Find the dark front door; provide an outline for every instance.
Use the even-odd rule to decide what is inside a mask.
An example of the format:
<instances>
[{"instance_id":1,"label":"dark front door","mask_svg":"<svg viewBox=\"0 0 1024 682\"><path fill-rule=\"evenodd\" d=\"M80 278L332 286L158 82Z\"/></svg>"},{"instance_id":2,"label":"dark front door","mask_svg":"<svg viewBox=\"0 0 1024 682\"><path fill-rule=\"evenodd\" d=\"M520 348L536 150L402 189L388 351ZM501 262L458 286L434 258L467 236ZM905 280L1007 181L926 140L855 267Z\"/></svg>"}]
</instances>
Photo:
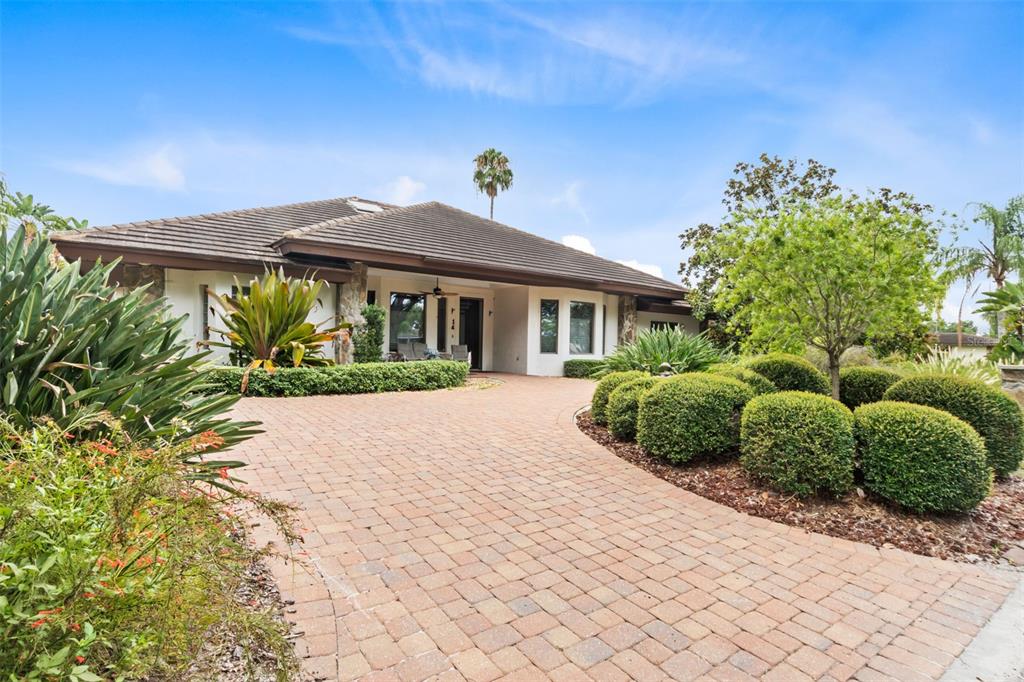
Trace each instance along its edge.
<instances>
[{"instance_id":1,"label":"dark front door","mask_svg":"<svg viewBox=\"0 0 1024 682\"><path fill-rule=\"evenodd\" d=\"M460 320L459 343L467 346L471 356L471 369L482 369L483 314L483 303L482 299L460 298Z\"/></svg>"}]
</instances>

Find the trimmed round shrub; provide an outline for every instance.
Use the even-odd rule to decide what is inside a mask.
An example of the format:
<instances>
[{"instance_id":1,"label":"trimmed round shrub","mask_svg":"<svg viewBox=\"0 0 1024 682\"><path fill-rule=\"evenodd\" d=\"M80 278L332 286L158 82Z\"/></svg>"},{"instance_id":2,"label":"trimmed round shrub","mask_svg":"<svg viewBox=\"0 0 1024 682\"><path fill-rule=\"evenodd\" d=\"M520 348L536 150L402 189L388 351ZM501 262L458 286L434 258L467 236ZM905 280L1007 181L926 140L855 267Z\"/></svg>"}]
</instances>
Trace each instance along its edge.
<instances>
[{"instance_id":1,"label":"trimmed round shrub","mask_svg":"<svg viewBox=\"0 0 1024 682\"><path fill-rule=\"evenodd\" d=\"M840 496L851 489L854 481L855 449L852 412L830 397L808 392L787 391L759 396L750 401L744 409L741 424L741 464L747 472L782 492L802 496L824 493Z\"/></svg>"},{"instance_id":2,"label":"trimmed round shrub","mask_svg":"<svg viewBox=\"0 0 1024 682\"><path fill-rule=\"evenodd\" d=\"M609 431L618 438L624 440L631 440L635 438L638 407L641 396L645 394L658 382L664 380L658 377L649 376L625 382L615 388L610 395L607 403L605 412Z\"/></svg>"},{"instance_id":3,"label":"trimmed round shrub","mask_svg":"<svg viewBox=\"0 0 1024 682\"><path fill-rule=\"evenodd\" d=\"M855 432L859 448L865 486L873 492L914 512L966 512L977 506L989 493L992 475L987 463L984 442L970 425L948 413L931 407L903 402L882 401L863 405L855 410Z\"/></svg>"},{"instance_id":4,"label":"trimmed round shrub","mask_svg":"<svg viewBox=\"0 0 1024 682\"><path fill-rule=\"evenodd\" d=\"M1006 477L1019 467L1024 455L1024 417L1018 404L998 388L986 384L979 380L951 375L920 375L901 380L888 389L884 395L885 400L915 403L932 407L948 412L970 424L978 432L985 444L988 464L998 477Z\"/></svg>"},{"instance_id":5,"label":"trimmed round shrub","mask_svg":"<svg viewBox=\"0 0 1024 682\"><path fill-rule=\"evenodd\" d=\"M615 388L628 381L649 376L649 373L641 371L625 371L623 372L615 372L606 375L599 380L592 396L591 407L591 415L594 422L598 424L606 424L606 408L609 396Z\"/></svg>"},{"instance_id":6,"label":"trimmed round shrub","mask_svg":"<svg viewBox=\"0 0 1024 682\"><path fill-rule=\"evenodd\" d=\"M902 379L902 375L893 370L881 367L863 366L857 366L840 369L840 401L852 410L863 404L881 401L887 389Z\"/></svg>"},{"instance_id":7,"label":"trimmed round shrub","mask_svg":"<svg viewBox=\"0 0 1024 682\"><path fill-rule=\"evenodd\" d=\"M743 367L752 370L768 379L779 391L803 391L827 395L831 394L831 387L828 377L807 360L798 356L782 353L773 353L748 359L741 363Z\"/></svg>"},{"instance_id":8,"label":"trimmed round shrub","mask_svg":"<svg viewBox=\"0 0 1024 682\"><path fill-rule=\"evenodd\" d=\"M712 366L705 371L715 375L728 377L739 380L751 388L755 396L776 392L778 389L771 381L762 375L750 369L734 364L729 364L721 363Z\"/></svg>"},{"instance_id":9,"label":"trimmed round shrub","mask_svg":"<svg viewBox=\"0 0 1024 682\"><path fill-rule=\"evenodd\" d=\"M752 388L735 379L706 373L688 373L664 379L643 395L639 403L637 423L637 442L648 452L674 463L683 463L695 457L735 453L738 447L740 417L743 407L753 396Z\"/></svg>"}]
</instances>

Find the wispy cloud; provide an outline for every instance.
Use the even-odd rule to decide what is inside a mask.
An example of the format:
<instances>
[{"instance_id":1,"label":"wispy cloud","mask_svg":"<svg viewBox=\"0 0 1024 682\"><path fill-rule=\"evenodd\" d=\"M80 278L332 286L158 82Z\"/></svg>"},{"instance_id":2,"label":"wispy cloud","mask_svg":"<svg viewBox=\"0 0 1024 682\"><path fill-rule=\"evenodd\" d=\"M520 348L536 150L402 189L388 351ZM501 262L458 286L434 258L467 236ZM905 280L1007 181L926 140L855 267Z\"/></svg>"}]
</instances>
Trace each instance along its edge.
<instances>
[{"instance_id":1,"label":"wispy cloud","mask_svg":"<svg viewBox=\"0 0 1024 682\"><path fill-rule=\"evenodd\" d=\"M180 191L185 189L186 179L182 164L181 151L174 143L160 144L155 148L137 148L125 151L111 158L71 159L58 161L56 165L63 170L114 185L144 187L172 191Z\"/></svg>"},{"instance_id":2,"label":"wispy cloud","mask_svg":"<svg viewBox=\"0 0 1024 682\"><path fill-rule=\"evenodd\" d=\"M555 206L563 206L576 213L580 216L585 224L590 224L590 219L581 199L580 195L584 185L583 181L579 180L574 180L566 185L563 191L558 195L551 199L551 204Z\"/></svg>"},{"instance_id":3,"label":"wispy cloud","mask_svg":"<svg viewBox=\"0 0 1024 682\"><path fill-rule=\"evenodd\" d=\"M352 49L364 60L369 50L377 47L395 69L412 74L430 86L518 100L555 103L607 101L630 104L658 97L664 90L700 76L723 77L750 59L734 40L703 29L683 15L666 25L660 19L598 6L574 5L543 14L508 5L483 3L474 5L401 4L381 6L345 4L344 14L331 6L335 18L317 26L287 25L281 30L296 39Z\"/></svg>"}]
</instances>

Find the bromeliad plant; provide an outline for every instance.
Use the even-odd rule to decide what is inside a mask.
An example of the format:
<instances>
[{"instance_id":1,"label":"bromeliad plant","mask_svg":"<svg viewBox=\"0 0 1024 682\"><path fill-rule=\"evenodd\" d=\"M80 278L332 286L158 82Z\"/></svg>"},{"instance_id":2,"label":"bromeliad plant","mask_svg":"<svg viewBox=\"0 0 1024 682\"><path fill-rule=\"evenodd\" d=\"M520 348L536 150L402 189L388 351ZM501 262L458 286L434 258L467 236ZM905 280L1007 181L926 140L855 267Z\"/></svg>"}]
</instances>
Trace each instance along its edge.
<instances>
[{"instance_id":1,"label":"bromeliad plant","mask_svg":"<svg viewBox=\"0 0 1024 682\"><path fill-rule=\"evenodd\" d=\"M261 279L252 279L248 295L236 279L236 290L239 294L233 296L221 295L215 298L222 311L220 315L227 330L213 329L227 340L223 342L211 341L207 345L231 348L246 358L246 371L243 377L241 391L246 392L250 370L261 368L271 373L281 366L322 366L332 364L332 360L323 356L324 345L341 337L342 330L351 329L351 324L343 323L327 329L308 321L309 314L318 306L318 298L323 282L304 278L288 278L281 272L268 271Z\"/></svg>"},{"instance_id":2,"label":"bromeliad plant","mask_svg":"<svg viewBox=\"0 0 1024 682\"><path fill-rule=\"evenodd\" d=\"M635 340L617 347L614 353L605 359L600 367L592 376L601 377L613 372L640 370L652 375L663 372L663 366L670 366L674 373L702 371L725 359L726 354L714 346L704 334L689 334L677 328L664 327L659 329L639 332Z\"/></svg>"},{"instance_id":3,"label":"bromeliad plant","mask_svg":"<svg viewBox=\"0 0 1024 682\"><path fill-rule=\"evenodd\" d=\"M134 442L175 443L201 432L214 432L229 446L255 434L254 423L234 422L223 416L237 400L237 396L207 394L204 354L189 354L189 345L179 334L183 318L173 318L165 299L154 299L144 287L121 295L107 280L117 263L97 264L84 274L78 262L63 263L47 239L29 240L23 224L12 230L0 229L0 356L0 409L15 427L28 428L41 419L48 419L76 438L102 438L115 421ZM221 466L241 466L238 462L211 463L211 479Z\"/></svg>"}]
</instances>

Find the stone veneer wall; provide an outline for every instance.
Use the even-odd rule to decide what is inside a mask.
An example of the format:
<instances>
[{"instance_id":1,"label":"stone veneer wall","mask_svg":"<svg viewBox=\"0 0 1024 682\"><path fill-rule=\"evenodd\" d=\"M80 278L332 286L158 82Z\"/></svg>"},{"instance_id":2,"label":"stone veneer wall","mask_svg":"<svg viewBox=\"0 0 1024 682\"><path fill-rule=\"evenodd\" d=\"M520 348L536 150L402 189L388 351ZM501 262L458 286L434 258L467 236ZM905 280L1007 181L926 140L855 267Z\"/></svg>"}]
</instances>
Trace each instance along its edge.
<instances>
[{"instance_id":1,"label":"stone veneer wall","mask_svg":"<svg viewBox=\"0 0 1024 682\"><path fill-rule=\"evenodd\" d=\"M345 321L353 325L359 325L365 321L361 313L362 307L366 304L367 292L367 265L360 263L351 263L352 279L348 282L338 285L337 294L335 298L335 311L336 319ZM340 343L335 343L335 361L341 364L353 363L354 351L350 338L346 338Z\"/></svg>"},{"instance_id":2,"label":"stone veneer wall","mask_svg":"<svg viewBox=\"0 0 1024 682\"><path fill-rule=\"evenodd\" d=\"M629 343L635 340L638 322L637 299L635 296L621 295L619 299L618 324L618 345Z\"/></svg>"}]
</instances>

